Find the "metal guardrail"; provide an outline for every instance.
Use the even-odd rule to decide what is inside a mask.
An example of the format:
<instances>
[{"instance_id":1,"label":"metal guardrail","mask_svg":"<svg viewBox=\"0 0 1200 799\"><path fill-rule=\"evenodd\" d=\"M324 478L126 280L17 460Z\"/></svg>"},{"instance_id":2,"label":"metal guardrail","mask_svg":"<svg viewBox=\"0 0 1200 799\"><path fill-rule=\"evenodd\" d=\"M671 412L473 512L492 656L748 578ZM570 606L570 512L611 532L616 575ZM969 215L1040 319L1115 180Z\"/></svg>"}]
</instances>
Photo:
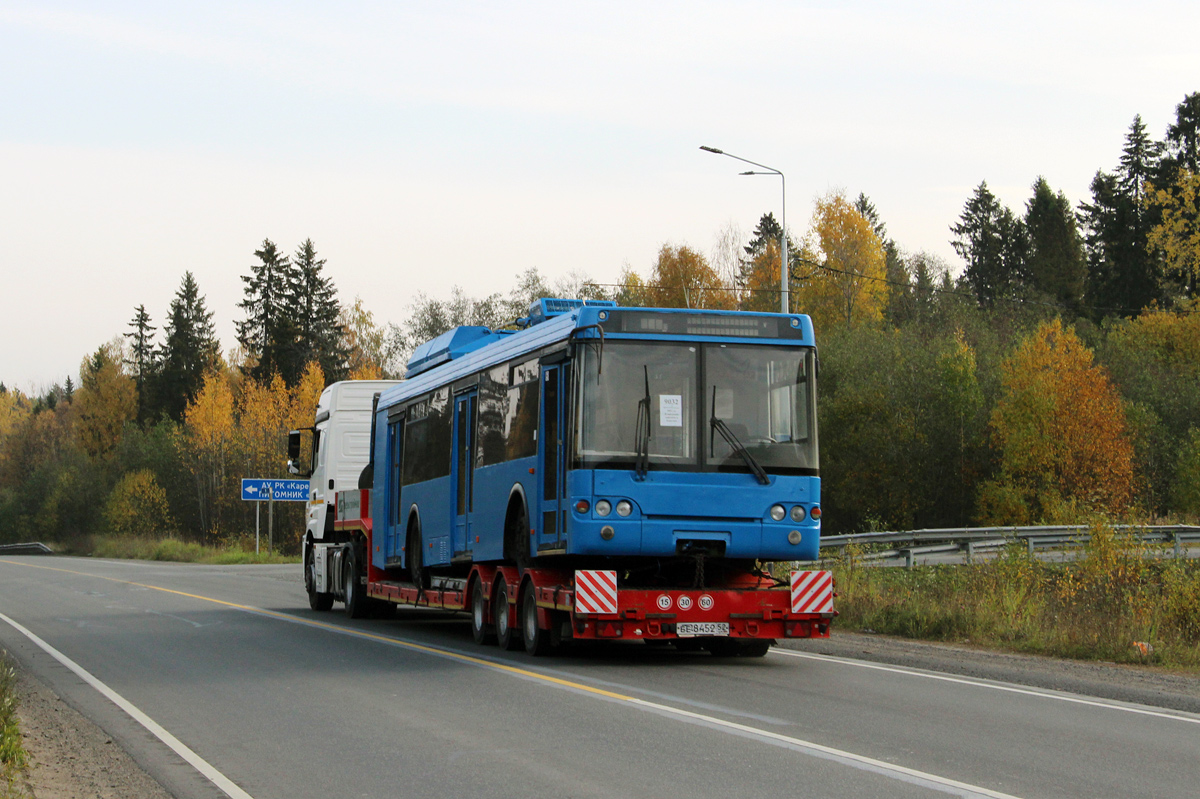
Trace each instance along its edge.
<instances>
[{"instance_id":1,"label":"metal guardrail","mask_svg":"<svg viewBox=\"0 0 1200 799\"><path fill-rule=\"evenodd\" d=\"M923 529L903 532L877 532L821 537L821 549L844 549L847 544L892 544L890 549L863 554L862 560L904 559L906 566L912 567L917 555L957 552L965 553L967 563L971 562L976 552L998 549L1022 541L1031 555L1040 549L1081 547L1091 540L1090 528L1084 525ZM1145 544L1172 544L1174 557L1186 556L1188 545L1200 543L1200 527L1184 525L1114 525L1112 530L1132 535Z\"/></svg>"},{"instance_id":2,"label":"metal guardrail","mask_svg":"<svg viewBox=\"0 0 1200 799\"><path fill-rule=\"evenodd\" d=\"M45 544L38 542L32 543L24 543L0 545L0 554L14 555L21 554L53 554L52 550Z\"/></svg>"}]
</instances>

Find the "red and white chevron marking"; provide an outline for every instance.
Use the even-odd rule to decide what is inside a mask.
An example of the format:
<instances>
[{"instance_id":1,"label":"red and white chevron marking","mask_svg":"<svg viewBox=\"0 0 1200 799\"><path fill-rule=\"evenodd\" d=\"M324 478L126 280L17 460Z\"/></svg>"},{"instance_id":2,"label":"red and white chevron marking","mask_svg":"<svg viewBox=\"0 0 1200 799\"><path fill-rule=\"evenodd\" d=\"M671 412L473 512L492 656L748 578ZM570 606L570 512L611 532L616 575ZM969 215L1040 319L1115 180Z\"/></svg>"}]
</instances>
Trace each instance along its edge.
<instances>
[{"instance_id":1,"label":"red and white chevron marking","mask_svg":"<svg viewBox=\"0 0 1200 799\"><path fill-rule=\"evenodd\" d=\"M833 613L833 576L831 571L820 571L792 571L791 576L791 604L793 613Z\"/></svg>"},{"instance_id":2,"label":"red and white chevron marking","mask_svg":"<svg viewBox=\"0 0 1200 799\"><path fill-rule=\"evenodd\" d=\"M575 607L577 612L593 614L614 614L618 613L617 582L615 570L577 570L575 574Z\"/></svg>"}]
</instances>

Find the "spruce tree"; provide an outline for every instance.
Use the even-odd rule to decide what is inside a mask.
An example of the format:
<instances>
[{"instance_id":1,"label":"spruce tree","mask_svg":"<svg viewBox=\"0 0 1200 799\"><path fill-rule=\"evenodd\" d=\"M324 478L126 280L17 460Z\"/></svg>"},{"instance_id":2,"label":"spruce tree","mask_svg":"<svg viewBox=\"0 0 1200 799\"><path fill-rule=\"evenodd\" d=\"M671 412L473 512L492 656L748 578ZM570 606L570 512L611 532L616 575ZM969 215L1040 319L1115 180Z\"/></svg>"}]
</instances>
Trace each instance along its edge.
<instances>
[{"instance_id":1,"label":"spruce tree","mask_svg":"<svg viewBox=\"0 0 1200 799\"><path fill-rule=\"evenodd\" d=\"M181 420L188 403L193 400L201 388L206 371L216 363L219 353L219 347L212 320L212 313L208 311L191 271L185 273L180 289L171 303L165 328L165 342L159 353L159 368L155 381L153 412L164 414L175 420Z\"/></svg>"},{"instance_id":2,"label":"spruce tree","mask_svg":"<svg viewBox=\"0 0 1200 799\"><path fill-rule=\"evenodd\" d=\"M319 362L328 383L344 378L349 354L344 344L345 332L340 321L341 310L332 279L321 274L327 260L318 258L312 239L306 239L298 248L292 260L292 280L289 286L287 305L294 335L293 343L281 373L289 385L297 383L308 361Z\"/></svg>"},{"instance_id":3,"label":"spruce tree","mask_svg":"<svg viewBox=\"0 0 1200 799\"><path fill-rule=\"evenodd\" d=\"M965 206L959 222L950 229L956 235L951 244L968 266L961 280L974 294L981 307L993 308L998 300L1011 298L1018 294L1026 281L1026 259L1028 251L1028 238L1025 225L995 198L984 181L977 188Z\"/></svg>"},{"instance_id":4,"label":"spruce tree","mask_svg":"<svg viewBox=\"0 0 1200 799\"><path fill-rule=\"evenodd\" d=\"M253 252L258 262L250 267L250 275L243 275L245 299L237 306L246 312L246 318L236 324L238 342L242 345L252 364L248 371L257 381L269 380L274 373L284 374L288 366L288 359L293 357L296 342L295 311L288 306L295 294L295 272L289 260L270 239L264 239L261 248Z\"/></svg>"},{"instance_id":5,"label":"spruce tree","mask_svg":"<svg viewBox=\"0 0 1200 799\"><path fill-rule=\"evenodd\" d=\"M1083 244L1070 203L1061 191L1056 195L1043 177L1038 177L1033 186L1034 193L1027 206L1025 225L1029 236L1028 271L1033 287L1072 312L1077 310L1082 299L1087 271L1087 267Z\"/></svg>"},{"instance_id":6,"label":"spruce tree","mask_svg":"<svg viewBox=\"0 0 1200 799\"><path fill-rule=\"evenodd\" d=\"M156 328L150 324L151 318L141 303L135 310L135 315L128 325L132 330L123 335L131 340L130 349L130 358L125 362L133 369L138 398L138 422L146 421L149 402L147 383L153 375L156 364L156 353L152 335Z\"/></svg>"}]
</instances>

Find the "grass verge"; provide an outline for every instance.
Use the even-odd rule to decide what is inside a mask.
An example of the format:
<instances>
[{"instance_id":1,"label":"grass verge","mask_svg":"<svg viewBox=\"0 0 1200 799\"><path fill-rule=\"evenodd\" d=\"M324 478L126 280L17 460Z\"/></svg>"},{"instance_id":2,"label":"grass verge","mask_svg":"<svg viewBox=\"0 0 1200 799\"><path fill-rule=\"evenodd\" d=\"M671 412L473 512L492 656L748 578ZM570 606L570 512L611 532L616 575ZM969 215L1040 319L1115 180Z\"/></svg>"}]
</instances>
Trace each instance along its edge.
<instances>
[{"instance_id":1,"label":"grass verge","mask_svg":"<svg viewBox=\"0 0 1200 799\"><path fill-rule=\"evenodd\" d=\"M4 654L0 652L0 799L16 799L25 795L17 783L27 761L26 754L23 748L16 712L17 707L16 678L15 670Z\"/></svg>"},{"instance_id":2,"label":"grass verge","mask_svg":"<svg viewBox=\"0 0 1200 799\"><path fill-rule=\"evenodd\" d=\"M209 546L172 538L157 538L134 536L93 536L88 545L79 553L97 557L184 562L222 565L237 564L276 564L299 563L299 557L294 555L268 554L265 550L258 554L238 542L223 546Z\"/></svg>"},{"instance_id":3,"label":"grass verge","mask_svg":"<svg viewBox=\"0 0 1200 799\"><path fill-rule=\"evenodd\" d=\"M1156 665L1200 672L1200 562L1169 557L1169 551L1145 545L1100 523L1091 528L1091 539L1074 562L1049 564L1029 556L1023 547L1011 547L992 560L973 565L896 568L863 565L852 548L833 566L838 590L839 627L937 641L966 642L987 647L1061 657Z\"/></svg>"}]
</instances>

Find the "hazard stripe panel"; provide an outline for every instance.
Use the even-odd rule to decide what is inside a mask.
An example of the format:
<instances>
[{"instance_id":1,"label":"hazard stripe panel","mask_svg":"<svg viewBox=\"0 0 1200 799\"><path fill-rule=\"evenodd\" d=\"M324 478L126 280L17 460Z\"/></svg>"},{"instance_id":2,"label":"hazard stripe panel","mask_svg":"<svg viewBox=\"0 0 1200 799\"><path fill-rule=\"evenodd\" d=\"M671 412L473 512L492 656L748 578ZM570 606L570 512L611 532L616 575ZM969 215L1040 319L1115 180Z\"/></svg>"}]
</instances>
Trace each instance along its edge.
<instances>
[{"instance_id":1,"label":"hazard stripe panel","mask_svg":"<svg viewBox=\"0 0 1200 799\"><path fill-rule=\"evenodd\" d=\"M614 614L618 613L616 570L577 570L575 574L575 608L577 612L593 614Z\"/></svg>"},{"instance_id":2,"label":"hazard stripe panel","mask_svg":"<svg viewBox=\"0 0 1200 799\"><path fill-rule=\"evenodd\" d=\"M833 575L831 571L819 570L817 571L795 571L791 573L791 605L793 613L833 613Z\"/></svg>"}]
</instances>

